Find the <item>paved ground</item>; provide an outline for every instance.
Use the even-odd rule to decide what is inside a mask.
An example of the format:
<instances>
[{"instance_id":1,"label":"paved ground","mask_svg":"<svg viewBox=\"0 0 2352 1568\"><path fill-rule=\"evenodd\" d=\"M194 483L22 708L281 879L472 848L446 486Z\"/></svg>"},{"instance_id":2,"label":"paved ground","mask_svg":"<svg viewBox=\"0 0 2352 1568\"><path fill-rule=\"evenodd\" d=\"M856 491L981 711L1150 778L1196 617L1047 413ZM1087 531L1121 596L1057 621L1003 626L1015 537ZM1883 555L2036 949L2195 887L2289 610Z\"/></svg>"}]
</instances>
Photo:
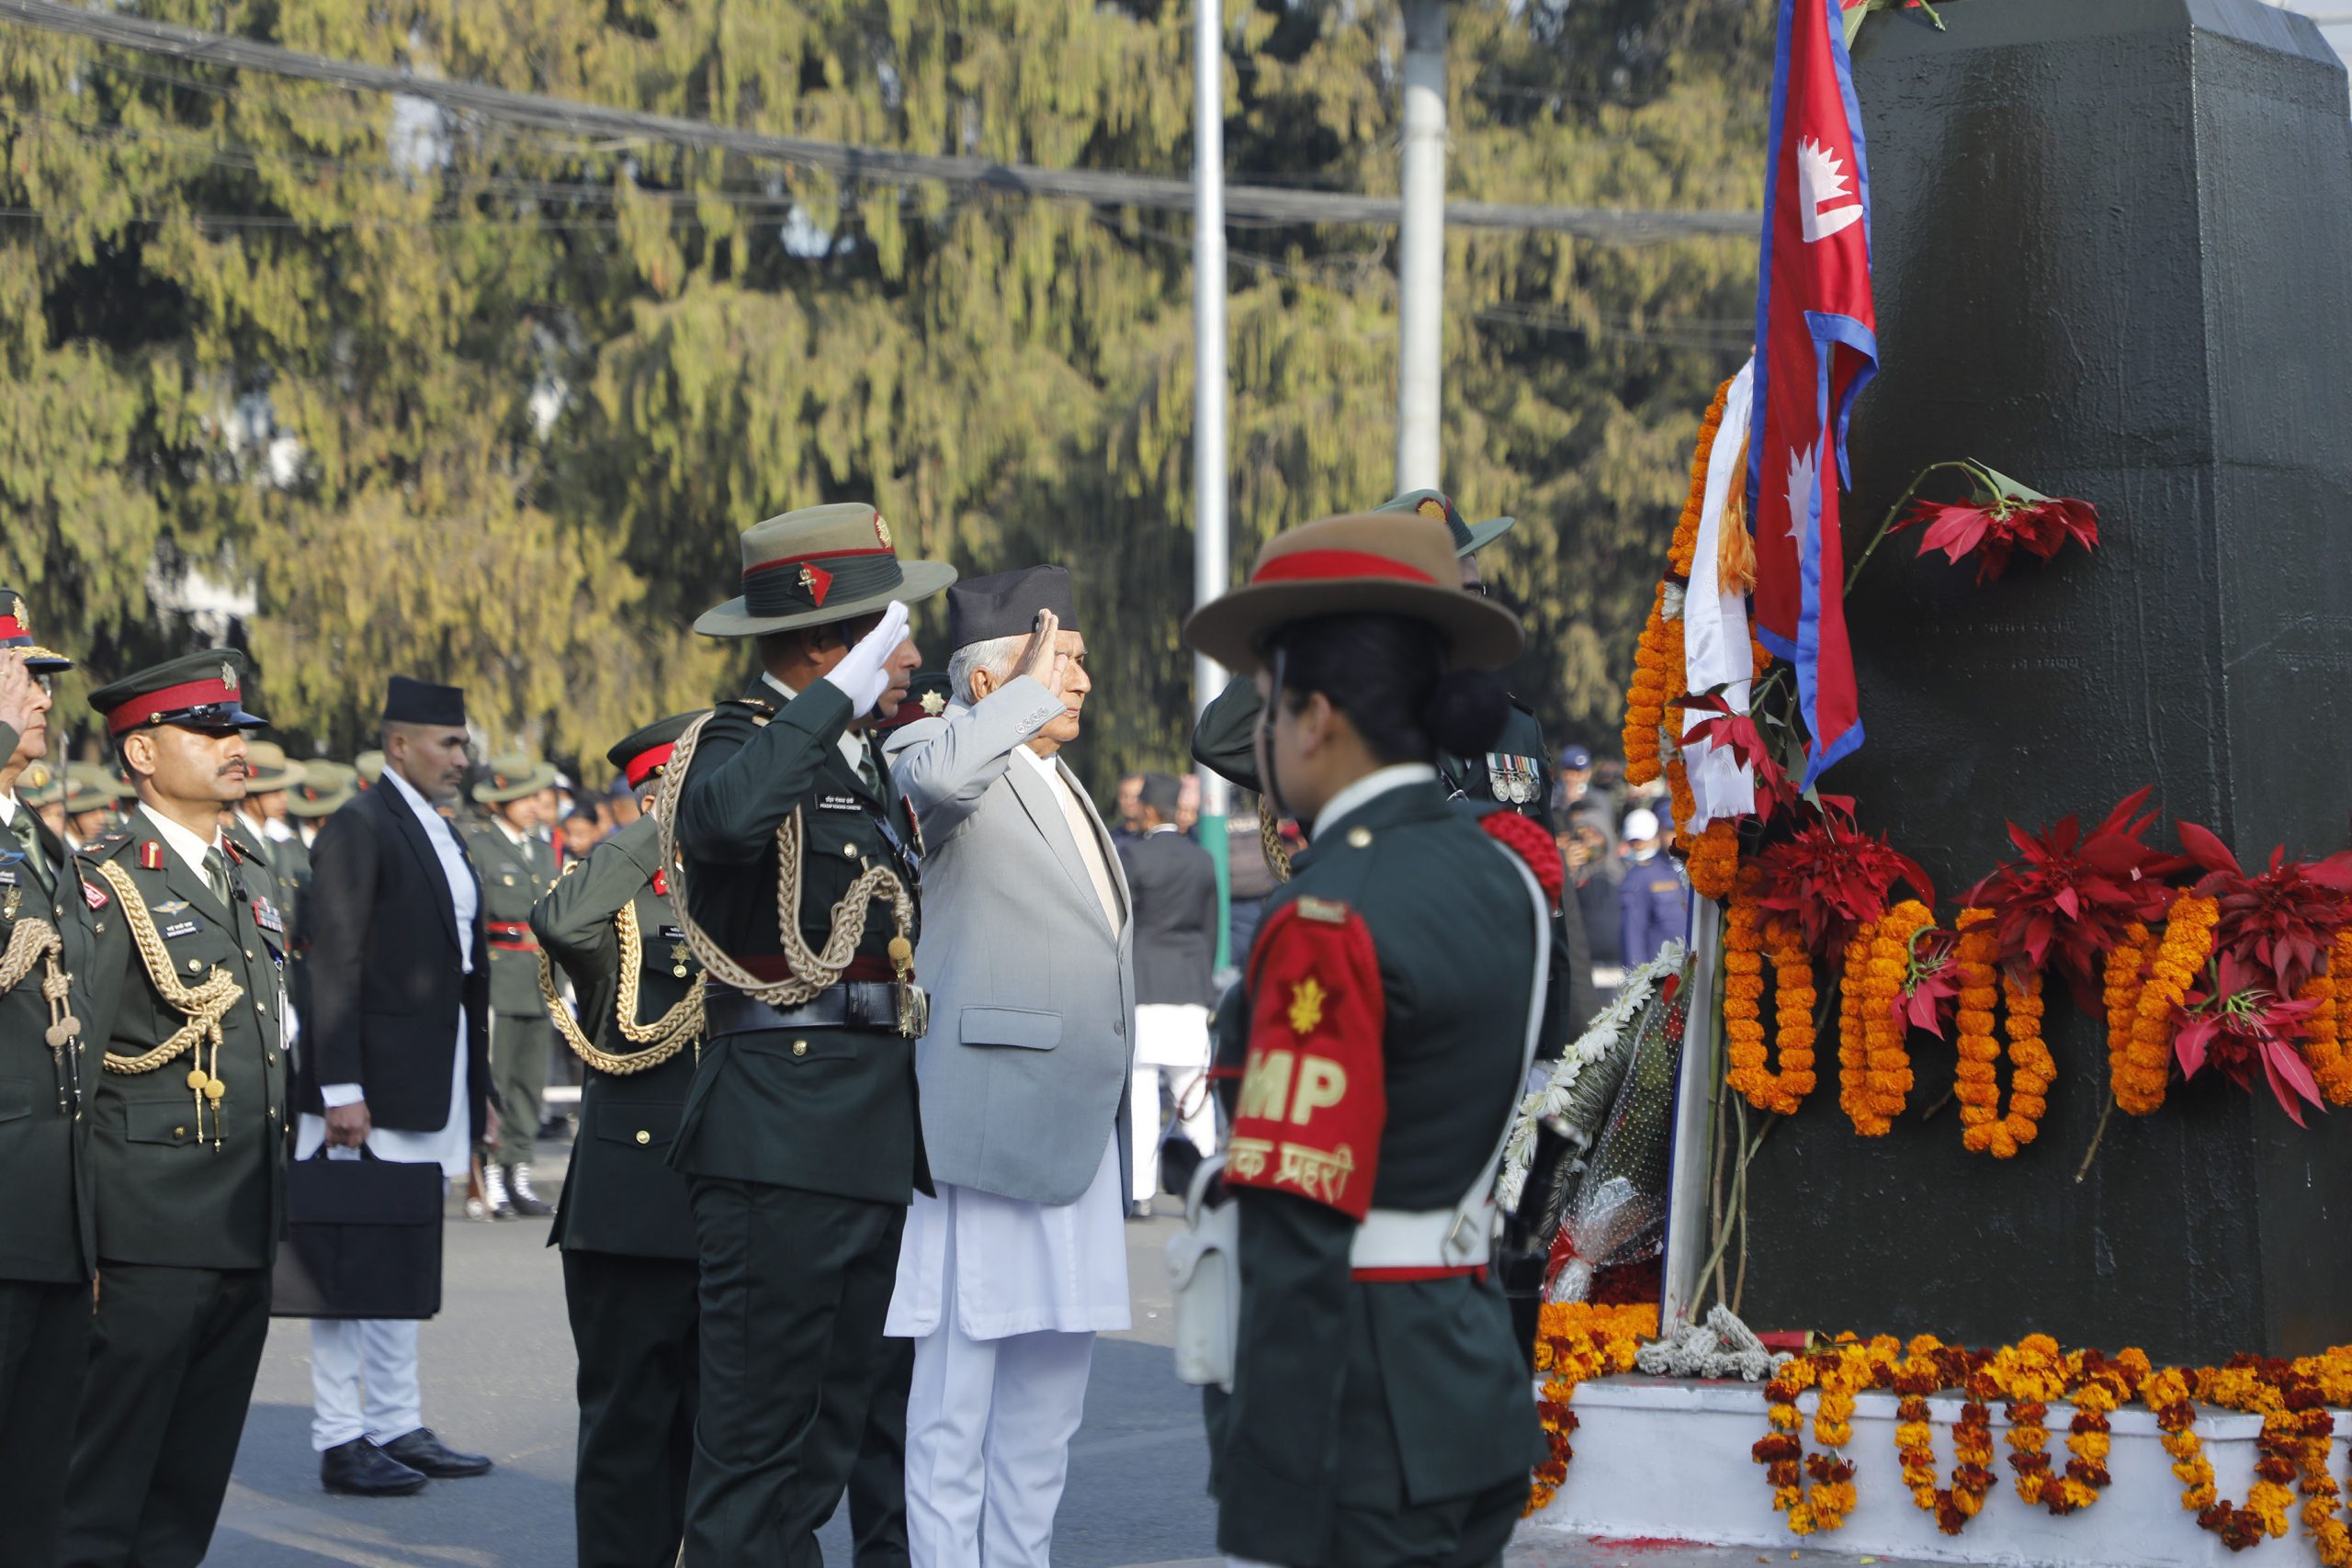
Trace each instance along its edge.
<instances>
[{"instance_id":1,"label":"paved ground","mask_svg":"<svg viewBox=\"0 0 2352 1568\"><path fill-rule=\"evenodd\" d=\"M211 1562L232 1568L572 1568L571 1492L574 1437L573 1355L565 1321L558 1255L543 1247L547 1222L473 1223L456 1217L447 1227L445 1312L422 1330L426 1419L455 1445L492 1455L499 1468L482 1480L435 1483L412 1499L330 1498L319 1486L309 1440L310 1367L306 1325L274 1324ZM1055 1547L1057 1568L1162 1564L1217 1568L1196 1395L1173 1378L1168 1344L1168 1301L1159 1256L1175 1220L1161 1218L1128 1225L1136 1326L1098 1345L1084 1424L1077 1438ZM1795 1557L1650 1541L1545 1541L1515 1547L1510 1568L1738 1568ZM845 1521L838 1518L822 1538L829 1563L849 1563ZM1804 1568L1840 1568L1886 1560L1807 1553ZM549 1147L540 1168L547 1193L560 1187L560 1148Z\"/></svg>"}]
</instances>

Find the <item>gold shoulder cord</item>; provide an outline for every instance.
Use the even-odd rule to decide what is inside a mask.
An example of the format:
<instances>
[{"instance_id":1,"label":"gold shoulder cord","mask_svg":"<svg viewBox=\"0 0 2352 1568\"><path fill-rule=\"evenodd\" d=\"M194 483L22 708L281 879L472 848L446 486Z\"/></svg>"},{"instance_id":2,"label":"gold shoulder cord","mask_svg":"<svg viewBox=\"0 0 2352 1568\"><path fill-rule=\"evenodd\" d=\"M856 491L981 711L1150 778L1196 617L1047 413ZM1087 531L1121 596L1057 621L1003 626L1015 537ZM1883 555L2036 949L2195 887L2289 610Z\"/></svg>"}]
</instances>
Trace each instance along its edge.
<instances>
[{"instance_id":1,"label":"gold shoulder cord","mask_svg":"<svg viewBox=\"0 0 2352 1568\"><path fill-rule=\"evenodd\" d=\"M68 1067L64 1053L80 1031L80 1021L69 1011L70 976L62 968L62 940L49 923L33 918L17 920L5 951L0 953L0 995L12 990L28 976L37 963L46 965L40 990L48 1005L51 1021L44 1038L59 1068ZM68 1070L59 1072L60 1111L68 1112L80 1102L78 1051Z\"/></svg>"},{"instance_id":2,"label":"gold shoulder cord","mask_svg":"<svg viewBox=\"0 0 2352 1568\"><path fill-rule=\"evenodd\" d=\"M1289 850L1281 838L1278 824L1266 796L1261 793L1258 798L1258 814L1261 843L1264 857L1277 882L1288 882L1292 875Z\"/></svg>"},{"instance_id":3,"label":"gold shoulder cord","mask_svg":"<svg viewBox=\"0 0 2352 1568\"><path fill-rule=\"evenodd\" d=\"M714 715L706 715L683 732L664 770L654 805L663 860L673 872L673 905L690 950L717 981L775 1008L797 1008L840 981L863 939L873 902L890 904L896 931L888 947L899 993L899 1030L903 1038L920 1037L928 1027L928 999L913 981L912 898L893 873L885 866L869 865L830 910L831 929L822 952L808 948L800 931L800 878L805 831L802 808L797 807L775 831L779 865L777 905L781 942L791 978L764 983L728 955L691 916L685 889L686 876L675 838L674 813L701 732Z\"/></svg>"},{"instance_id":4,"label":"gold shoulder cord","mask_svg":"<svg viewBox=\"0 0 2352 1568\"><path fill-rule=\"evenodd\" d=\"M201 1140L204 1111L211 1107L215 1149L221 1147L220 1110L227 1087L218 1071L224 1036L220 1021L244 992L230 975L216 966L199 987L182 986L151 914L130 874L111 860L96 861L96 868L122 900L125 916L152 985L167 1006L186 1015L187 1022L154 1048L132 1058L103 1054L103 1069L115 1074L138 1075L154 1071L196 1045L197 1059L185 1078L195 1098L198 1136ZM210 1047L209 1070L205 1065L201 1042Z\"/></svg>"},{"instance_id":5,"label":"gold shoulder cord","mask_svg":"<svg viewBox=\"0 0 2352 1568\"><path fill-rule=\"evenodd\" d=\"M555 986L552 961L542 944L538 957L539 986L544 1004L559 1033L582 1061L605 1074L628 1075L648 1070L671 1059L690 1041L696 1042L696 1060L705 1026L702 979L697 976L679 1001L650 1025L636 1022L640 996L641 936L632 900L618 910L613 919L619 944L616 1011L618 1028L624 1038L644 1049L627 1055L607 1053L595 1046L580 1027ZM557 880L569 875L585 862L569 862Z\"/></svg>"}]
</instances>

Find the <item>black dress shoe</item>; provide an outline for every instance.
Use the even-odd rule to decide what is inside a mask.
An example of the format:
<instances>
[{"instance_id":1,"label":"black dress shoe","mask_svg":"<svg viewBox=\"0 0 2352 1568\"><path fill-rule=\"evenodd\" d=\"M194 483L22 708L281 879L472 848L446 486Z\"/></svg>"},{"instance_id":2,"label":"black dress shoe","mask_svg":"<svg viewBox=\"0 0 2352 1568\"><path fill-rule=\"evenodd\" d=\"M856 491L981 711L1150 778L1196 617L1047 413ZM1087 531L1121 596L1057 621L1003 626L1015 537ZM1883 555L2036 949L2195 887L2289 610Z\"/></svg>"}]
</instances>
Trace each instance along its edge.
<instances>
[{"instance_id":1,"label":"black dress shoe","mask_svg":"<svg viewBox=\"0 0 2352 1568\"><path fill-rule=\"evenodd\" d=\"M406 1467L435 1480L479 1476L491 1471L493 1463L488 1457L458 1452L447 1448L429 1428L421 1427L382 1446L382 1451Z\"/></svg>"},{"instance_id":2,"label":"black dress shoe","mask_svg":"<svg viewBox=\"0 0 2352 1568\"><path fill-rule=\"evenodd\" d=\"M367 1496L391 1496L411 1495L426 1486L428 1475L395 1459L363 1437L321 1452L321 1481L328 1493Z\"/></svg>"}]
</instances>

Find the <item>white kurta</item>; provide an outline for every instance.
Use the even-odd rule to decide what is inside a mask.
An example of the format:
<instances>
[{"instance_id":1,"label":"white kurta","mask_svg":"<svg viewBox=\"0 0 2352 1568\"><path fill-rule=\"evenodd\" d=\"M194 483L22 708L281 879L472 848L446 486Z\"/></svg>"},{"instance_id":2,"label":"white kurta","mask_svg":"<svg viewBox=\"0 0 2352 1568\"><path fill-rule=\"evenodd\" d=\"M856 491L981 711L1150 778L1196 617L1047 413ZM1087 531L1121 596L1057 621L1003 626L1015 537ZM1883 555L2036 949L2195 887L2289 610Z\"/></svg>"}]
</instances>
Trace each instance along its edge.
<instances>
[{"instance_id":1,"label":"white kurta","mask_svg":"<svg viewBox=\"0 0 2352 1568\"><path fill-rule=\"evenodd\" d=\"M1071 1205L1049 1206L942 1183L936 1199L915 1195L906 1223L897 1280L884 1332L894 1337L924 1337L940 1328L953 1233L954 1298L958 1326L968 1338L986 1340L1035 1332L1088 1333L1126 1330L1132 1324L1116 1138L1107 1127L1097 1173L1083 1194Z\"/></svg>"}]
</instances>

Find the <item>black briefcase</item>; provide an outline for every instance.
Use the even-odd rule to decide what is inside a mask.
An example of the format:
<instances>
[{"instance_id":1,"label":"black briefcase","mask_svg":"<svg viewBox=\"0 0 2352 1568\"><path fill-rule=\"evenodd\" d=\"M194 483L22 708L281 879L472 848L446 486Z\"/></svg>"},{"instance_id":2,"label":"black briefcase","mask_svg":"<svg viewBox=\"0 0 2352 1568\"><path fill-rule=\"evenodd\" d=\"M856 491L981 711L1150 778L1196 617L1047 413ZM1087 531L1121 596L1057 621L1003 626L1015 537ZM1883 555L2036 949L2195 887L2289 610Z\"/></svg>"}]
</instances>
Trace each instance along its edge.
<instances>
[{"instance_id":1,"label":"black briefcase","mask_svg":"<svg viewBox=\"0 0 2352 1568\"><path fill-rule=\"evenodd\" d=\"M323 1147L310 1158L290 1163L287 1175L288 1235L279 1249L273 1277L272 1316L335 1319L424 1319L437 1314L441 1303L446 1177L438 1164L383 1161L363 1146L361 1159L328 1159Z\"/></svg>"}]
</instances>

